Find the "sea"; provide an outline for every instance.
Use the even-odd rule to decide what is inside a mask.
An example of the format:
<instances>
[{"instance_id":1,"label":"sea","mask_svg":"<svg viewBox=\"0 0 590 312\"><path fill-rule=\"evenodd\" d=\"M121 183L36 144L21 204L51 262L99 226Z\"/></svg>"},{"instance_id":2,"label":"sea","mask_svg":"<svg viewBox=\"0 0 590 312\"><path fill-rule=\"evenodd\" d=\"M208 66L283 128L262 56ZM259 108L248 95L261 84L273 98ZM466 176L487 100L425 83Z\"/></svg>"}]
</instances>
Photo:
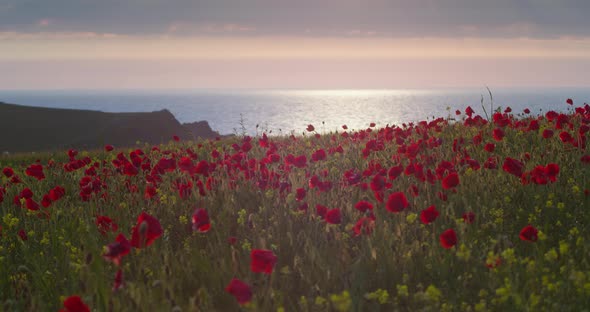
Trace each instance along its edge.
<instances>
[{"instance_id":1,"label":"sea","mask_svg":"<svg viewBox=\"0 0 590 312\"><path fill-rule=\"evenodd\" d=\"M447 89L338 90L227 90L223 89L167 90L0 90L0 102L33 106L92 110L108 112L147 112L167 109L182 123L206 120L212 129L222 134L236 134L259 135L264 132L277 135L302 134L310 123L319 132L341 131L345 124L349 129L366 129L372 122L378 126L397 125L442 117L455 117L455 110L463 111L470 105L477 113L483 116L493 110L511 108L513 114L520 114L526 108L536 115L552 110L565 112L573 108L565 103L570 97L576 106L590 103L590 88L515 88L491 89L479 88Z\"/></svg>"}]
</instances>

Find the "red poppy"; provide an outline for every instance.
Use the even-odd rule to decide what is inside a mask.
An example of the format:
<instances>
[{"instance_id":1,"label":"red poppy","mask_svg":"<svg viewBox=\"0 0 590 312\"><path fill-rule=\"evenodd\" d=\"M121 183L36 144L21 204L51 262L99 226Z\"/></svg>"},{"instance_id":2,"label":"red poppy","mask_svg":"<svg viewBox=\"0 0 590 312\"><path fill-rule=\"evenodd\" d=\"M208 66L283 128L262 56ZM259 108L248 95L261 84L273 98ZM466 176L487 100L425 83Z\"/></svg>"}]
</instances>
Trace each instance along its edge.
<instances>
[{"instance_id":1,"label":"red poppy","mask_svg":"<svg viewBox=\"0 0 590 312\"><path fill-rule=\"evenodd\" d=\"M14 175L14 171L13 169L9 167L5 167L3 170L3 174L8 178L10 178Z\"/></svg>"},{"instance_id":2,"label":"red poppy","mask_svg":"<svg viewBox=\"0 0 590 312\"><path fill-rule=\"evenodd\" d=\"M63 305L64 309L60 309L60 312L90 312L90 308L85 304L79 296L74 295L69 297L64 300Z\"/></svg>"},{"instance_id":3,"label":"red poppy","mask_svg":"<svg viewBox=\"0 0 590 312\"><path fill-rule=\"evenodd\" d=\"M162 235L163 231L159 221L155 218L148 214L143 211L138 218L137 223L133 228L132 231L131 245L136 248L141 248L146 247L150 245L158 238Z\"/></svg>"},{"instance_id":4,"label":"red poppy","mask_svg":"<svg viewBox=\"0 0 590 312\"><path fill-rule=\"evenodd\" d=\"M586 155L583 155L580 159L581 162L586 164L590 164L590 154Z\"/></svg>"},{"instance_id":5,"label":"red poppy","mask_svg":"<svg viewBox=\"0 0 590 312\"><path fill-rule=\"evenodd\" d=\"M233 278L227 286L226 285L225 291L235 297L239 304L245 304L251 301L252 296L252 292L251 287L247 284L238 279Z\"/></svg>"},{"instance_id":6,"label":"red poppy","mask_svg":"<svg viewBox=\"0 0 590 312\"><path fill-rule=\"evenodd\" d=\"M26 209L34 211L39 210L39 204L31 198L26 198Z\"/></svg>"},{"instance_id":7,"label":"red poppy","mask_svg":"<svg viewBox=\"0 0 590 312\"><path fill-rule=\"evenodd\" d=\"M440 236L440 242L443 248L447 249L451 248L456 245L457 241L457 237L455 231L452 229L446 229Z\"/></svg>"},{"instance_id":8,"label":"red poppy","mask_svg":"<svg viewBox=\"0 0 590 312\"><path fill-rule=\"evenodd\" d=\"M296 191L296 197L295 197L297 201L300 201L304 199L306 195L306 190L303 188L298 188Z\"/></svg>"},{"instance_id":9,"label":"red poppy","mask_svg":"<svg viewBox=\"0 0 590 312\"><path fill-rule=\"evenodd\" d=\"M545 129L542 134L543 138L548 139L552 137L553 137L554 133L553 130L549 129Z\"/></svg>"},{"instance_id":10,"label":"red poppy","mask_svg":"<svg viewBox=\"0 0 590 312\"><path fill-rule=\"evenodd\" d=\"M40 181L41 180L45 179L45 176L43 172L43 166L39 164L32 164L27 168L25 172L27 176L31 176L35 178Z\"/></svg>"},{"instance_id":11,"label":"red poppy","mask_svg":"<svg viewBox=\"0 0 590 312\"><path fill-rule=\"evenodd\" d=\"M497 141L502 141L505 135L504 131L500 128L495 128L493 131L493 138Z\"/></svg>"},{"instance_id":12,"label":"red poppy","mask_svg":"<svg viewBox=\"0 0 590 312\"><path fill-rule=\"evenodd\" d=\"M398 213L405 209L409 206L409 203L404 193L402 192L396 192L391 194L390 193L388 200L386 204L386 209L391 212L396 213Z\"/></svg>"},{"instance_id":13,"label":"red poppy","mask_svg":"<svg viewBox=\"0 0 590 312\"><path fill-rule=\"evenodd\" d=\"M531 111L527 108L526 108L523 110L524 114L529 114L530 112Z\"/></svg>"},{"instance_id":14,"label":"red poppy","mask_svg":"<svg viewBox=\"0 0 590 312\"><path fill-rule=\"evenodd\" d=\"M492 259L488 261L486 261L486 267L492 269L497 267L501 265L502 262L501 257L496 257L495 260Z\"/></svg>"},{"instance_id":15,"label":"red poppy","mask_svg":"<svg viewBox=\"0 0 590 312\"><path fill-rule=\"evenodd\" d=\"M391 180L395 180L404 170L403 166L401 165L397 165L399 166L394 166L389 169L388 174L388 178Z\"/></svg>"},{"instance_id":16,"label":"red poppy","mask_svg":"<svg viewBox=\"0 0 590 312\"><path fill-rule=\"evenodd\" d=\"M495 148L495 144L491 143L487 143L484 147L484 148L486 151L491 153L494 152Z\"/></svg>"},{"instance_id":17,"label":"red poppy","mask_svg":"<svg viewBox=\"0 0 590 312\"><path fill-rule=\"evenodd\" d=\"M326 222L330 224L340 224L341 222L341 213L340 209L336 208L335 208L327 211L325 217Z\"/></svg>"},{"instance_id":18,"label":"red poppy","mask_svg":"<svg viewBox=\"0 0 590 312\"><path fill-rule=\"evenodd\" d=\"M65 190L64 188L60 186L57 186L52 189L51 189L49 193L49 197L52 201L56 201L62 198L65 194Z\"/></svg>"},{"instance_id":19,"label":"red poppy","mask_svg":"<svg viewBox=\"0 0 590 312\"><path fill-rule=\"evenodd\" d=\"M569 97L566 101L567 104L572 105L573 105L573 100L570 98Z\"/></svg>"},{"instance_id":20,"label":"red poppy","mask_svg":"<svg viewBox=\"0 0 590 312\"><path fill-rule=\"evenodd\" d=\"M119 234L116 238L116 241L106 246L107 252L102 256L105 260L113 262L117 266L120 264L121 258L129 253L131 248L131 244L123 234Z\"/></svg>"},{"instance_id":21,"label":"red poppy","mask_svg":"<svg viewBox=\"0 0 590 312\"><path fill-rule=\"evenodd\" d=\"M45 194L42 199L41 203L44 208L48 208L52 203L52 200L50 198L48 194Z\"/></svg>"},{"instance_id":22,"label":"red poppy","mask_svg":"<svg viewBox=\"0 0 590 312\"><path fill-rule=\"evenodd\" d=\"M470 224L474 222L475 218L475 213L473 212L465 212L462 217L465 223Z\"/></svg>"},{"instance_id":23,"label":"red poppy","mask_svg":"<svg viewBox=\"0 0 590 312\"><path fill-rule=\"evenodd\" d=\"M105 145L104 149L105 149L106 152L110 152L114 150L114 149L113 145L112 145L108 144L110 145Z\"/></svg>"},{"instance_id":24,"label":"red poppy","mask_svg":"<svg viewBox=\"0 0 590 312\"><path fill-rule=\"evenodd\" d=\"M554 163L549 163L551 164L546 165L544 169L544 171L547 176L550 180L550 181L555 182L557 179L557 175L559 174L560 170L559 165Z\"/></svg>"},{"instance_id":25,"label":"red poppy","mask_svg":"<svg viewBox=\"0 0 590 312\"><path fill-rule=\"evenodd\" d=\"M107 232L116 232L118 229L118 225L109 217L100 215L96 217L95 223L101 235L106 236Z\"/></svg>"},{"instance_id":26,"label":"red poppy","mask_svg":"<svg viewBox=\"0 0 590 312\"><path fill-rule=\"evenodd\" d=\"M115 276L112 290L115 291L119 290L123 285L123 273L121 269L120 269L116 272Z\"/></svg>"},{"instance_id":27,"label":"red poppy","mask_svg":"<svg viewBox=\"0 0 590 312\"><path fill-rule=\"evenodd\" d=\"M198 208L194 213L192 217L192 229L201 233L205 233L209 231L210 227L210 221L207 210L206 210L202 208Z\"/></svg>"},{"instance_id":28,"label":"red poppy","mask_svg":"<svg viewBox=\"0 0 590 312\"><path fill-rule=\"evenodd\" d=\"M375 221L373 220L375 220L374 216L369 216L371 217L363 217L359 219L356 223L353 228L354 236L358 236L362 234L369 235L372 233L374 227Z\"/></svg>"},{"instance_id":29,"label":"red poppy","mask_svg":"<svg viewBox=\"0 0 590 312\"><path fill-rule=\"evenodd\" d=\"M173 135L173 140L177 142L181 141L180 140L179 136L175 135Z\"/></svg>"},{"instance_id":30,"label":"red poppy","mask_svg":"<svg viewBox=\"0 0 590 312\"><path fill-rule=\"evenodd\" d=\"M311 132L315 130L315 127L313 125L309 124L306 129L308 132Z\"/></svg>"},{"instance_id":31,"label":"red poppy","mask_svg":"<svg viewBox=\"0 0 590 312\"><path fill-rule=\"evenodd\" d=\"M438 218L439 214L439 212L434 205L432 205L426 209L421 211L420 215L420 219L424 224L428 224L433 222Z\"/></svg>"},{"instance_id":32,"label":"red poppy","mask_svg":"<svg viewBox=\"0 0 590 312\"><path fill-rule=\"evenodd\" d=\"M561 141L565 143L572 142L573 140L573 138L570 133L566 131L562 131L559 135Z\"/></svg>"},{"instance_id":33,"label":"red poppy","mask_svg":"<svg viewBox=\"0 0 590 312\"><path fill-rule=\"evenodd\" d=\"M360 201L356 203L355 208L361 212L371 211L373 210L373 206L370 202L366 201Z\"/></svg>"},{"instance_id":34,"label":"red poppy","mask_svg":"<svg viewBox=\"0 0 590 312\"><path fill-rule=\"evenodd\" d=\"M450 189L456 187L460 183L458 174L456 173L452 173L448 175L442 180L442 185L444 189Z\"/></svg>"},{"instance_id":35,"label":"red poppy","mask_svg":"<svg viewBox=\"0 0 590 312\"><path fill-rule=\"evenodd\" d=\"M328 208L327 207L323 205L317 204L316 207L316 212L321 218L325 218L326 214L328 210Z\"/></svg>"},{"instance_id":36,"label":"red poppy","mask_svg":"<svg viewBox=\"0 0 590 312\"><path fill-rule=\"evenodd\" d=\"M538 239L538 230L534 227L530 225L526 225L521 231L519 236L521 240L526 241L532 242L536 242Z\"/></svg>"},{"instance_id":37,"label":"red poppy","mask_svg":"<svg viewBox=\"0 0 590 312\"><path fill-rule=\"evenodd\" d=\"M509 173L518 177L521 177L523 173L524 165L523 163L515 159L508 157L504 161L502 169L508 173Z\"/></svg>"},{"instance_id":38,"label":"red poppy","mask_svg":"<svg viewBox=\"0 0 590 312\"><path fill-rule=\"evenodd\" d=\"M28 237L26 233L23 229L20 229L18 232L18 236L22 239L20 240L27 241L28 239Z\"/></svg>"},{"instance_id":39,"label":"red poppy","mask_svg":"<svg viewBox=\"0 0 590 312\"><path fill-rule=\"evenodd\" d=\"M320 149L316 151L312 154L312 160L313 162L317 162L323 160L325 160L327 156L325 151L324 149Z\"/></svg>"},{"instance_id":40,"label":"red poppy","mask_svg":"<svg viewBox=\"0 0 590 312\"><path fill-rule=\"evenodd\" d=\"M251 251L251 271L256 273L260 273L271 274L275 265L277 261L277 257L273 253L273 252L269 250L256 249Z\"/></svg>"}]
</instances>

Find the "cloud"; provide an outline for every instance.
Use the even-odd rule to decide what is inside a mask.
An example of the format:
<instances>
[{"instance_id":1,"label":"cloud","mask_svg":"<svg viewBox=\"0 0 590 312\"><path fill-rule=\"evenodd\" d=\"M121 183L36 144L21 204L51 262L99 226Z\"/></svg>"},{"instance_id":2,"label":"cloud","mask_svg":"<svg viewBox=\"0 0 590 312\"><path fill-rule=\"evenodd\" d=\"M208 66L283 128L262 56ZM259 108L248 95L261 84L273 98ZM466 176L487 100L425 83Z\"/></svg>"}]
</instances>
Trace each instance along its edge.
<instances>
[{"instance_id":1,"label":"cloud","mask_svg":"<svg viewBox=\"0 0 590 312\"><path fill-rule=\"evenodd\" d=\"M168 25L166 28L168 34L202 35L229 34L233 35L238 34L251 33L256 31L256 27L235 23L198 23L179 21L175 21Z\"/></svg>"},{"instance_id":2,"label":"cloud","mask_svg":"<svg viewBox=\"0 0 590 312\"><path fill-rule=\"evenodd\" d=\"M37 23L38 26L42 27L46 27L52 24L54 22L50 19L45 18L40 20Z\"/></svg>"},{"instance_id":3,"label":"cloud","mask_svg":"<svg viewBox=\"0 0 590 312\"><path fill-rule=\"evenodd\" d=\"M97 39L110 39L123 38L127 36L123 35L110 33L82 32L26 32L4 31L0 31L0 41L19 41L28 40L26 41L35 40L74 40Z\"/></svg>"},{"instance_id":4,"label":"cloud","mask_svg":"<svg viewBox=\"0 0 590 312\"><path fill-rule=\"evenodd\" d=\"M509 38L522 37L539 38L590 37L590 19L586 16L590 9L590 0L546 0L524 1L500 0L491 1L483 0L301 0L192 0L54 0L50 1L36 0L3 0L4 4L0 6L0 30L26 32L40 26L39 21L60 21L46 24L56 31L66 31L108 33L118 33L130 35L157 35L161 34L194 35L206 33L223 35L229 33L245 36L356 36L411 37L494 37Z\"/></svg>"}]
</instances>

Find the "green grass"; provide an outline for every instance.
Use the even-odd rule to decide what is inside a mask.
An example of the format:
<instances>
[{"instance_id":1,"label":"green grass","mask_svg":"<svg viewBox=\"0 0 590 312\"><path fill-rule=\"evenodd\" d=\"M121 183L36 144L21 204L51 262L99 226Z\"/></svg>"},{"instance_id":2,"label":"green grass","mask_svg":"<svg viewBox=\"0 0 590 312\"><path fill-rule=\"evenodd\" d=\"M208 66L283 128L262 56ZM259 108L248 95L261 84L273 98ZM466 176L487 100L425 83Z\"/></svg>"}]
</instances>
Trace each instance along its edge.
<instances>
[{"instance_id":1,"label":"green grass","mask_svg":"<svg viewBox=\"0 0 590 312\"><path fill-rule=\"evenodd\" d=\"M562 142L558 136L544 140L542 130L556 125L541 117L539 130L525 131L531 117L522 116L512 119L501 142L492 138L493 124L471 126L440 120L437 127L421 124L404 128L349 131L348 138L336 133L298 137L269 137L281 161L260 167L268 149L259 146L260 137L251 139L252 149L238 160L233 144L243 145L242 137L229 138L218 141L182 141L160 146L160 151L143 150L153 167L161 157L188 157L187 148L195 153L194 165L203 160L217 165L210 175L214 182L204 197L199 194L198 181L206 185L208 177L179 170L163 174L155 198L144 198L147 171L130 177L117 172L111 162L120 151L128 157L131 150L80 152L78 159L86 156L101 165L96 171L107 186L105 199L95 196L86 202L81 200L79 182L88 166L70 173L62 169L68 158L65 152L0 157L0 168L11 166L24 182L13 186L5 176L1 179L7 190L0 208L0 309L26 311L58 310L66 296L78 295L95 311L224 311L237 310L270 311L480 311L580 311L590 306L589 210L590 165L579 161L588 151ZM461 182L454 189L444 190L438 177L433 183L403 173L395 180L383 190L384 203L378 203L370 187L350 186L344 177L345 171L366 172L360 183L370 183L375 174L399 164L419 163L434 172L441 161L450 161ZM142 210L159 219L165 233L148 248L132 249L118 267L102 258L105 246L113 242L119 232L129 237ZM543 185L525 184L501 168L506 157L522 160L528 173L538 165L558 164L561 169L555 182ZM29 186L36 201L58 184L66 189L66 195L47 209L50 219L38 218L37 213L14 205L13 197ZM374 204L375 225L372 234L355 236L352 227L364 215L353 207L361 199ZM278 259L271 275L250 271L250 252L254 249L271 249ZM241 306L224 289L234 276L252 286L252 302ZM205 207L211 219L211 230L206 233L193 232L190 225L193 210ZM411 206L400 213L392 213L385 208L389 193L404 191ZM316 204L341 209L342 223L328 225L316 212ZM96 215L107 215L118 223L118 231L102 236L94 223ZM37 159L44 165L45 180L40 181L25 175L25 169ZM458 244L447 250L440 245L439 235L447 229L455 229ZM422 224L419 213L433 204L441 214L432 224ZM566 128L574 135L588 118L570 112ZM530 224L540 231L536 243L519 239L521 229ZM288 154L307 156L307 166L286 168L284 160ZM311 189L308 182L313 175L334 185L328 192ZM183 200L174 186L176 180L195 184L189 197ZM119 267L123 272L125 287L112 292L113 279ZM326 161L311 162L311 154L322 147L328 154ZM369 140L376 140L378 147L363 158L363 150ZM497 157L498 169L483 168L488 157ZM275 175L277 183L261 188L261 179ZM307 195L301 202L295 199L296 188L306 188ZM476 217L473 224L465 223L462 217L465 212L474 212ZM481 164L480 170L473 169L466 163L467 155ZM415 144L419 148L415 156L399 147ZM493 154L483 149L485 143L496 143ZM29 236L25 242L17 234L22 228ZM290 190L280 192L280 183L290 183ZM484 142L474 145L473 137L480 134ZM329 153L330 148L342 147L343 153ZM307 211L297 209L304 201L309 207ZM413 186L419 190L416 197L408 190ZM233 246L227 242L231 236L238 240ZM213 149L222 155L213 159ZM453 140L464 143L454 147ZM448 196L444 202L438 193ZM137 192L128 191L135 185Z\"/></svg>"}]
</instances>

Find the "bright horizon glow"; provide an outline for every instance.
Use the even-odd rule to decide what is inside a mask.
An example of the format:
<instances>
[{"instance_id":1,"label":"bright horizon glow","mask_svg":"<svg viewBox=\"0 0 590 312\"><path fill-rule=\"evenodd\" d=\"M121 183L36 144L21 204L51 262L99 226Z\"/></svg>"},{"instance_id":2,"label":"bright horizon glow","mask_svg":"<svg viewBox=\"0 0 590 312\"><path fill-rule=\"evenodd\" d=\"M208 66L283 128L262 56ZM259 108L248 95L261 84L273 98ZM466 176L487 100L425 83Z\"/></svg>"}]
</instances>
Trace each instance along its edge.
<instances>
[{"instance_id":1,"label":"bright horizon glow","mask_svg":"<svg viewBox=\"0 0 590 312\"><path fill-rule=\"evenodd\" d=\"M87 37L62 37L58 34L45 33L41 37L22 35L7 36L3 40L0 32L0 60L27 61L92 60L287 60L291 59L308 60L377 60L400 59L516 59L520 58L553 60L566 59L590 59L590 38L531 39L527 38L505 39L453 38L313 38L300 37L218 38L205 37L189 38L143 37L103 37L94 35Z\"/></svg>"}]
</instances>

